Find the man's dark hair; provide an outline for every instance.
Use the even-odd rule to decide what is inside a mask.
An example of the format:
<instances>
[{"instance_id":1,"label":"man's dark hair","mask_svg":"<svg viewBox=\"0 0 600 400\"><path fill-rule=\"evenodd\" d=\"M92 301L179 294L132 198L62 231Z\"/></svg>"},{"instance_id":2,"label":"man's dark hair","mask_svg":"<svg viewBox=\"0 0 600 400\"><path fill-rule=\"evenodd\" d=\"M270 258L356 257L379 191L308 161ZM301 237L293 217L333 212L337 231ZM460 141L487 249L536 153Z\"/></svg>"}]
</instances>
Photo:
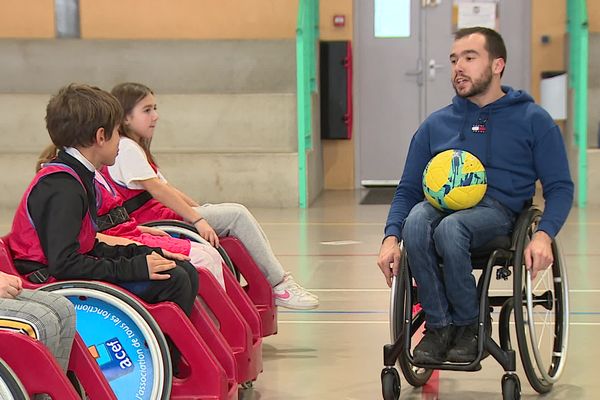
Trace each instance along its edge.
<instances>
[{"instance_id":1,"label":"man's dark hair","mask_svg":"<svg viewBox=\"0 0 600 400\"><path fill-rule=\"evenodd\" d=\"M105 136L107 140L111 138L114 127L121 123L123 116L122 107L116 98L109 93L96 87L83 84L71 84L60 89L58 93L51 98L46 109L46 127L52 141L58 148L71 147L88 147L94 144L97 130L103 126L105 132Z\"/></svg>"},{"instance_id":2,"label":"man's dark hair","mask_svg":"<svg viewBox=\"0 0 600 400\"><path fill-rule=\"evenodd\" d=\"M507 58L507 51L502 36L494 30L483 27L471 27L469 28L464 28L457 31L454 36L454 40L458 40L464 37L474 34L482 34L485 38L485 48L488 52L491 60L498 58L502 58L506 64ZM505 67L501 72L501 76L503 75Z\"/></svg>"}]
</instances>

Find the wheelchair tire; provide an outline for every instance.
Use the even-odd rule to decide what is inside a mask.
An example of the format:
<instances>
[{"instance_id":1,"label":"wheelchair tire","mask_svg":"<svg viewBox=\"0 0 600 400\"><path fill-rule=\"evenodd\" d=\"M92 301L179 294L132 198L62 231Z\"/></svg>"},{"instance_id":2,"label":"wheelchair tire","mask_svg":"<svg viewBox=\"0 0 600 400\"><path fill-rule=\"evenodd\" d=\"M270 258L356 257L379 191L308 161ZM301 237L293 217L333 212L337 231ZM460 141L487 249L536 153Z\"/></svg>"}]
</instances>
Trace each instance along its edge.
<instances>
[{"instance_id":1,"label":"wheelchair tire","mask_svg":"<svg viewBox=\"0 0 600 400\"><path fill-rule=\"evenodd\" d=\"M384 368L381 374L382 394L384 400L398 400L400 396L401 384L399 376L397 370L394 368Z\"/></svg>"},{"instance_id":2,"label":"wheelchair tire","mask_svg":"<svg viewBox=\"0 0 600 400\"><path fill-rule=\"evenodd\" d=\"M520 400L521 396L521 387L519 377L515 374L505 374L502 378L502 384L501 382L502 390L502 396L503 400Z\"/></svg>"},{"instance_id":3,"label":"wheelchair tire","mask_svg":"<svg viewBox=\"0 0 600 400\"><path fill-rule=\"evenodd\" d=\"M142 224L144 226L153 227L161 230L176 238L183 238L192 241L210 245L205 239L200 236L195 227L185 222L177 220L160 220L158 221L153 221ZM227 266L239 282L241 281L241 274L232 261L226 252L222 247L218 247L217 250Z\"/></svg>"},{"instance_id":4,"label":"wheelchair tire","mask_svg":"<svg viewBox=\"0 0 600 400\"><path fill-rule=\"evenodd\" d=\"M75 306L76 311L81 310L85 314L77 314L77 331L89 348L93 347L97 349L95 357L115 394L119 398L132 398L166 400L170 398L173 375L170 353L167 341L160 328L148 311L137 301L123 292L96 282L82 281L66 281L49 284L39 290L54 292L67 297ZM85 332L79 324L85 323L85 318L89 319L88 314L98 314L106 320L108 326L97 326L98 321L89 321L94 324ZM123 355L130 360L125 369L122 363ZM129 378L128 373L139 372L140 376L136 381L136 374ZM107 305L102 311L95 303ZM114 333L114 328L121 329L122 333L117 330L118 336ZM111 357L111 351L120 353ZM151 362L145 362L147 354ZM138 386L131 386L134 381Z\"/></svg>"},{"instance_id":5,"label":"wheelchair tire","mask_svg":"<svg viewBox=\"0 0 600 400\"><path fill-rule=\"evenodd\" d=\"M406 274L407 263L406 262L406 252L402 253L402 264L398 276L393 280L394 287L391 294L391 299L390 303L391 307L390 314L391 336L392 344L401 338L404 329L404 309L407 298L407 293L406 293L410 278ZM407 382L414 387L420 387L426 384L432 375L433 370L414 366L409 360L405 351L401 351L398 360L398 364ZM412 316L412 319L410 331L414 333L420 330L424 325L424 315L422 310ZM410 304L411 310L413 309L413 304Z\"/></svg>"},{"instance_id":6,"label":"wheelchair tire","mask_svg":"<svg viewBox=\"0 0 600 400\"><path fill-rule=\"evenodd\" d=\"M5 400L24 400L29 399L27 392L18 378L12 369L0 358L0 399Z\"/></svg>"},{"instance_id":7,"label":"wheelchair tire","mask_svg":"<svg viewBox=\"0 0 600 400\"><path fill-rule=\"evenodd\" d=\"M524 267L523 253L536 228L542 213L536 210L531 216L530 222L515 250L514 269L514 304L516 333L521 361L530 385L539 393L546 393L550 391L554 383L560 378L566 362L569 328L568 283L565 267L555 240L552 244L554 262L551 267L539 273L537 279L532 282L529 272Z\"/></svg>"}]
</instances>

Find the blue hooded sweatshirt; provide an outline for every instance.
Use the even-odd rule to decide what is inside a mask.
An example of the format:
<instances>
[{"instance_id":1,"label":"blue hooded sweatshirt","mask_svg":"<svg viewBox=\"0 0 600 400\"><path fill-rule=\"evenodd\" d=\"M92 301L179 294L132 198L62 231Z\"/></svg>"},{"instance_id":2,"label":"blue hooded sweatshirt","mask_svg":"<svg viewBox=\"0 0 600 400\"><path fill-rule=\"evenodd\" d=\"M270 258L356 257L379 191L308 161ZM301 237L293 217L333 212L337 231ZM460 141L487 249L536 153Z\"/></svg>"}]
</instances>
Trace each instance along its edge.
<instances>
[{"instance_id":1,"label":"blue hooded sweatshirt","mask_svg":"<svg viewBox=\"0 0 600 400\"><path fill-rule=\"evenodd\" d=\"M566 152L560 130L546 111L534 103L530 95L523 91L516 91L509 87L501 86L505 95L496 101L481 108L465 98L454 96L452 104L431 114L423 123L412 138L402 176L391 205L385 229L385 236L395 236L400 240L403 223L410 210L424 198L422 187L422 175L427 164L434 155L449 149L462 149L474 154L484 164L487 174L487 194L518 214L534 195L536 179L541 181L545 203L545 209L538 228L554 238L565 221L572 205L574 185L570 176Z\"/></svg>"}]
</instances>

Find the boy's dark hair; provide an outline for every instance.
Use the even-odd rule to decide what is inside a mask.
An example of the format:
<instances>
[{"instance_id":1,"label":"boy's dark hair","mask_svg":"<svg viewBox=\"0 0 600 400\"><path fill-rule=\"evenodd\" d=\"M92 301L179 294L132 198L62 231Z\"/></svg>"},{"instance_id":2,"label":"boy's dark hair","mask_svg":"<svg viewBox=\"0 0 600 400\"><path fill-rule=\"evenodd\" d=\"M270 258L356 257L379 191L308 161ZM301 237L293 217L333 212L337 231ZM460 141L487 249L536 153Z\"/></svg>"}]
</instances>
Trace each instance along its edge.
<instances>
[{"instance_id":1,"label":"boy's dark hair","mask_svg":"<svg viewBox=\"0 0 600 400\"><path fill-rule=\"evenodd\" d=\"M88 147L94 144L97 130L103 126L105 132L105 137L110 140L114 128L122 121L123 113L121 106L117 99L109 93L96 87L83 84L76 84L72 83L60 89L58 93L51 98L46 109L46 127L52 141L58 148L69 147Z\"/></svg>"},{"instance_id":2,"label":"boy's dark hair","mask_svg":"<svg viewBox=\"0 0 600 400\"><path fill-rule=\"evenodd\" d=\"M490 60L502 58L506 64L507 58L507 51L502 36L497 31L483 27L471 27L469 28L464 28L457 31L454 36L454 40L458 40L472 34L482 34L485 38L485 48L490 55ZM501 71L501 76L502 76L506 67Z\"/></svg>"}]
</instances>

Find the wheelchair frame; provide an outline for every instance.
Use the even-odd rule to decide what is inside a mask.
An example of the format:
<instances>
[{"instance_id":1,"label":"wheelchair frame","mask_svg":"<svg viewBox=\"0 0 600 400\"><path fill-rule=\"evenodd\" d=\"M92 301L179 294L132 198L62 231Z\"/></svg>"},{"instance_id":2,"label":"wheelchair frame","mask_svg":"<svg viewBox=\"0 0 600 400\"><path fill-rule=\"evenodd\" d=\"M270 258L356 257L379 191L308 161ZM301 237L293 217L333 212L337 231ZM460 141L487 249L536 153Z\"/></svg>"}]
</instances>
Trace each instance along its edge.
<instances>
[{"instance_id":1,"label":"wheelchair frame","mask_svg":"<svg viewBox=\"0 0 600 400\"><path fill-rule=\"evenodd\" d=\"M516 223L511 239L507 238L506 243L482 254L476 249L472 253L473 269L483 269L478 282L478 290L480 294L478 355L471 363L447 363L432 365L415 364L411 352L411 337L425 324L425 313L421 310L413 314L413 306L417 304L416 298L417 288L413 286L405 250L401 247L403 253L400 272L393 280L390 300L390 326L392 343L384 346L384 368L381 374L383 399L388 400L398 400L400 393L400 381L398 373L394 366L397 361L407 381L414 386L422 386L428 381L434 369L462 371L475 371L481 368L480 364L485 350L496 359L505 371L501 383L504 400L520 399L521 386L516 370L516 354L511 345L509 328L511 315L514 311L516 334L520 356L526 375L532 387L539 393L549 392L560 377L566 361L568 343L569 319L568 282L564 264L555 241L551 242L554 259L552 267L539 273L538 285L545 278L552 278L546 291L540 294L533 293L540 287L532 285L530 271L525 272L523 253L537 227L542 214L539 209L532 207L521 213ZM550 364L545 366L539 346L534 307L541 307L554 314L554 335ZM506 279L513 273L513 294L509 296L489 296L489 288L492 272L497 266L496 279ZM490 307L501 307L499 322L499 344L492 339L491 332L484 333ZM399 319L398 309L403 313Z\"/></svg>"},{"instance_id":2,"label":"wheelchair frame","mask_svg":"<svg viewBox=\"0 0 600 400\"><path fill-rule=\"evenodd\" d=\"M0 398L4 399L15 400L26 400L28 396L25 388L15 373L8 365L5 361L0 358Z\"/></svg>"},{"instance_id":3,"label":"wheelchair frame","mask_svg":"<svg viewBox=\"0 0 600 400\"><path fill-rule=\"evenodd\" d=\"M106 282L85 281L82 283L99 285L122 293L141 305L159 325L162 332L170 337L183 356L181 368L186 376L182 379L173 376L169 399L187 399L191 397L199 399L237 399L236 361L233 356L232 349L218 330L204 309L197 302L189 319L175 303L165 302L151 304L147 303L125 289ZM0 239L0 270L15 275L20 276L14 265L5 237ZM80 371L83 375L80 379L86 391L90 394L97 389L98 381L91 379L90 368L83 366L76 371L78 378ZM77 284L72 281L57 281L44 284L34 284L23 278L23 287L30 289L41 289L49 285L67 286ZM87 348L81 339L77 342L78 334L73 348L83 349L87 352ZM93 360L93 367L101 376L101 381L108 385L96 362ZM81 357L73 358L73 350L71 354L70 368L75 360L81 365ZM110 395L103 394L101 398L115 398L108 386ZM84 357L91 358L88 352Z\"/></svg>"},{"instance_id":4,"label":"wheelchair frame","mask_svg":"<svg viewBox=\"0 0 600 400\"><path fill-rule=\"evenodd\" d=\"M260 317L261 329L261 336L266 337L277 333L277 309L271 285L266 279L242 243L236 237L222 237L220 241L220 246L218 250L230 270L239 282L241 276L245 279L247 284L243 288L256 308ZM181 235L190 240L210 245L205 239L201 237L194 226L180 220L160 220L148 222L142 225L157 228L170 234Z\"/></svg>"}]
</instances>

